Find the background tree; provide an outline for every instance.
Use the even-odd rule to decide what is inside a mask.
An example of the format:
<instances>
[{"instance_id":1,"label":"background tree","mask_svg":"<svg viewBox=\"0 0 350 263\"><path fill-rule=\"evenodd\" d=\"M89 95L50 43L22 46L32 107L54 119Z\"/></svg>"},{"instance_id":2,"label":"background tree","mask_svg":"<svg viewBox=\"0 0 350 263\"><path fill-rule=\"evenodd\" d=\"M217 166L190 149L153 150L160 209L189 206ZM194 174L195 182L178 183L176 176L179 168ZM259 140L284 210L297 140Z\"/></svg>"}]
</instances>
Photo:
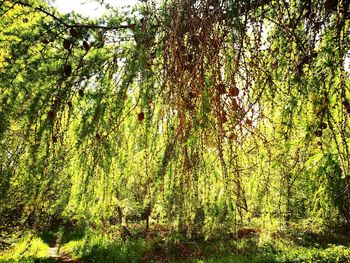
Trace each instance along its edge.
<instances>
[{"instance_id":1,"label":"background tree","mask_svg":"<svg viewBox=\"0 0 350 263\"><path fill-rule=\"evenodd\" d=\"M189 236L211 237L217 228L234 233L237 227L259 219L259 224L286 223L303 218L334 219L335 214L343 222L350 223L348 115L350 111L349 96L349 74L343 63L349 51L348 37L349 21L348 1L201 1L179 0L141 3L129 12L115 10L94 21L75 14L62 15L42 1L4 1L0 8L1 23L0 92L2 103L0 110L1 206L1 221L4 229L11 224L38 229L45 228L66 217L96 228L107 229L114 224L126 224L136 218L145 219L148 230L150 220L166 223Z\"/></svg>"}]
</instances>

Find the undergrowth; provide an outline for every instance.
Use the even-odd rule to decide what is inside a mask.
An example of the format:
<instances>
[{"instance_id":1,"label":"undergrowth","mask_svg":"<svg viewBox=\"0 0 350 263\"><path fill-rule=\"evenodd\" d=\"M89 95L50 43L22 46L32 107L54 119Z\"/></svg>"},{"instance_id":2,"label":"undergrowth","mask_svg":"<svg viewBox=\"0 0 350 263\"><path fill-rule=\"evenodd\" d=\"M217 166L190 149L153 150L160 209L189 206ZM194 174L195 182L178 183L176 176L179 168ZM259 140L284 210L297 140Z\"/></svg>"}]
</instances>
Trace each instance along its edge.
<instances>
[{"instance_id":1,"label":"undergrowth","mask_svg":"<svg viewBox=\"0 0 350 263\"><path fill-rule=\"evenodd\" d=\"M34 237L30 235L26 235L25 237L21 238L14 242L10 248L4 251L0 252L0 262L5 263L13 263L17 262L22 263L43 262L54 262L49 257L48 253L49 245L44 243L42 239L38 237Z\"/></svg>"},{"instance_id":2,"label":"undergrowth","mask_svg":"<svg viewBox=\"0 0 350 263\"><path fill-rule=\"evenodd\" d=\"M310 262L350 262L350 237L345 233L321 232L306 230L301 231L296 228L283 231L265 232L238 239L234 238L222 240L215 240L201 241L184 239L178 234L171 234L167 236L155 235L138 238L128 238L123 240L112 234L102 234L97 231L78 229L66 229L60 228L55 233L51 232L44 233L39 236L27 236L17 241L6 251L0 253L0 262L54 262L48 255L48 250L55 238L60 253L82 262L104 262L109 263L138 262L142 263L151 262L185 262L190 263L243 262L266 262L287 263Z\"/></svg>"}]
</instances>

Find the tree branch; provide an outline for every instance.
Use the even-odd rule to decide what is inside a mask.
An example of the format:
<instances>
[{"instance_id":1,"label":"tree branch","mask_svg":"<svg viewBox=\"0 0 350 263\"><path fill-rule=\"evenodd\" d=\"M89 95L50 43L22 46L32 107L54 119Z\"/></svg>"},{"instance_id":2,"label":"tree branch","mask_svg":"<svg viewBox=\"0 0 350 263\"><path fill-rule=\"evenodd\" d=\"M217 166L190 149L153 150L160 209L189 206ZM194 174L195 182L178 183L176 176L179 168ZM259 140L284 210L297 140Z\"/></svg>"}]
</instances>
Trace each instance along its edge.
<instances>
[{"instance_id":1,"label":"tree branch","mask_svg":"<svg viewBox=\"0 0 350 263\"><path fill-rule=\"evenodd\" d=\"M61 24L67 28L83 28L96 29L111 30L130 29L134 29L136 25L134 24L127 25L111 26L106 26L90 24L68 24L53 13L46 10L42 7L35 7L29 4L22 1L11 1L12 3L27 7L39 12L43 13L48 16L59 22Z\"/></svg>"}]
</instances>

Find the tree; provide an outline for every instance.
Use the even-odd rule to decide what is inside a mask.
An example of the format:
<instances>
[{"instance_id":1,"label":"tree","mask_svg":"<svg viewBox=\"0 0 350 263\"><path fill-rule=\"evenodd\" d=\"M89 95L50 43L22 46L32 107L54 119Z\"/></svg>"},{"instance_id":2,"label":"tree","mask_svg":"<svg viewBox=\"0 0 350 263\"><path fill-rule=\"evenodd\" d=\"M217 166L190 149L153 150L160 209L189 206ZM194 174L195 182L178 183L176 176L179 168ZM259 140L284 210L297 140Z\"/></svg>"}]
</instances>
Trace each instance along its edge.
<instances>
[{"instance_id":1,"label":"tree","mask_svg":"<svg viewBox=\"0 0 350 263\"><path fill-rule=\"evenodd\" d=\"M129 210L141 216L147 208L151 217L177 223L178 229L190 235L200 232L207 233L218 224L226 223L229 228L255 217L274 218L287 221L313 215L312 208L321 200L308 198L328 184L313 175L320 174L332 178L331 166L337 179L327 179L333 187L317 197L330 204L330 211L336 211L349 225L350 219L348 116L350 112L349 95L349 75L343 63L349 49L347 34L349 27L348 1L213 1L172 0L160 3L144 2L131 11L116 10L97 20L91 21L76 14L62 15L42 1L4 1L0 8L1 26L0 88L2 104L0 114L3 120L0 127L1 184L3 205L1 209L2 221L10 206L14 223L40 227L63 215L104 223L111 218L125 217ZM309 169L315 155L329 160L320 166L328 173ZM304 189L310 184L310 191Z\"/></svg>"}]
</instances>

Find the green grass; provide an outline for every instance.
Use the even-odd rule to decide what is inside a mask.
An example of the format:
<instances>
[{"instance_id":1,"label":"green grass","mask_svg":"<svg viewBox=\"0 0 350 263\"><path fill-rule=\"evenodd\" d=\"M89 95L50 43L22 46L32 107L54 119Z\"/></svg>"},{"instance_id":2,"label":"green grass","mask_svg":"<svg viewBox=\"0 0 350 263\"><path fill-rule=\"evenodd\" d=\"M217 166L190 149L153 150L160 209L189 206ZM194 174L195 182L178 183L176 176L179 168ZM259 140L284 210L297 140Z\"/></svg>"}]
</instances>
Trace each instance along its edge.
<instances>
[{"instance_id":1,"label":"green grass","mask_svg":"<svg viewBox=\"0 0 350 263\"><path fill-rule=\"evenodd\" d=\"M38 237L34 237L26 236L15 243L7 250L0 253L0 262L5 263L12 263L18 262L22 263L43 262L54 262L48 256L48 252L49 246L45 243Z\"/></svg>"},{"instance_id":2,"label":"green grass","mask_svg":"<svg viewBox=\"0 0 350 263\"><path fill-rule=\"evenodd\" d=\"M64 244L60 248L60 252L62 252L70 255L74 258L79 259L85 262L118 262L122 263L133 262L137 262L140 255L145 247L145 242L142 240L129 240L125 242L118 240L114 240L105 236L100 235L92 233L88 233L82 238L78 240L72 240Z\"/></svg>"},{"instance_id":3,"label":"green grass","mask_svg":"<svg viewBox=\"0 0 350 263\"><path fill-rule=\"evenodd\" d=\"M274 263L290 263L313 262L325 262L329 263L342 262L350 262L350 248L342 246L332 246L325 249L294 247L288 248L284 250L276 252L264 251L260 250L259 252L244 255L240 254L236 255L228 255L224 256L216 255L200 260L195 259L188 262L195 263L223 263L227 262L248 263L250 262L257 263L269 262Z\"/></svg>"},{"instance_id":4,"label":"green grass","mask_svg":"<svg viewBox=\"0 0 350 263\"><path fill-rule=\"evenodd\" d=\"M0 254L0 262L53 262L48 256L49 245L52 240L58 238L60 252L67 254L71 257L85 263L92 262L118 263L129 262L160 262L215 263L236 262L240 263L257 262L295 263L308 262L350 262L350 239L346 235L324 232L314 232L291 229L287 231L271 233L263 233L249 238L203 241L202 242L163 236L154 236L143 239L128 239L123 241L113 234L103 235L96 231L88 231L79 228L69 230L59 229L55 232L42 233L39 237L26 237L13 244L10 249Z\"/></svg>"},{"instance_id":5,"label":"green grass","mask_svg":"<svg viewBox=\"0 0 350 263\"><path fill-rule=\"evenodd\" d=\"M292 262L350 262L350 247L348 246L331 244L326 247L307 247L296 244L288 240L278 239L262 242L258 237L248 238L237 240L215 241L197 243L188 241L170 241L158 239L144 241L146 240L129 240L125 242L109 239L94 234L90 234L79 240L74 240L69 242L62 246L62 251L86 262L165 262L202 262L275 262L283 263Z\"/></svg>"}]
</instances>

